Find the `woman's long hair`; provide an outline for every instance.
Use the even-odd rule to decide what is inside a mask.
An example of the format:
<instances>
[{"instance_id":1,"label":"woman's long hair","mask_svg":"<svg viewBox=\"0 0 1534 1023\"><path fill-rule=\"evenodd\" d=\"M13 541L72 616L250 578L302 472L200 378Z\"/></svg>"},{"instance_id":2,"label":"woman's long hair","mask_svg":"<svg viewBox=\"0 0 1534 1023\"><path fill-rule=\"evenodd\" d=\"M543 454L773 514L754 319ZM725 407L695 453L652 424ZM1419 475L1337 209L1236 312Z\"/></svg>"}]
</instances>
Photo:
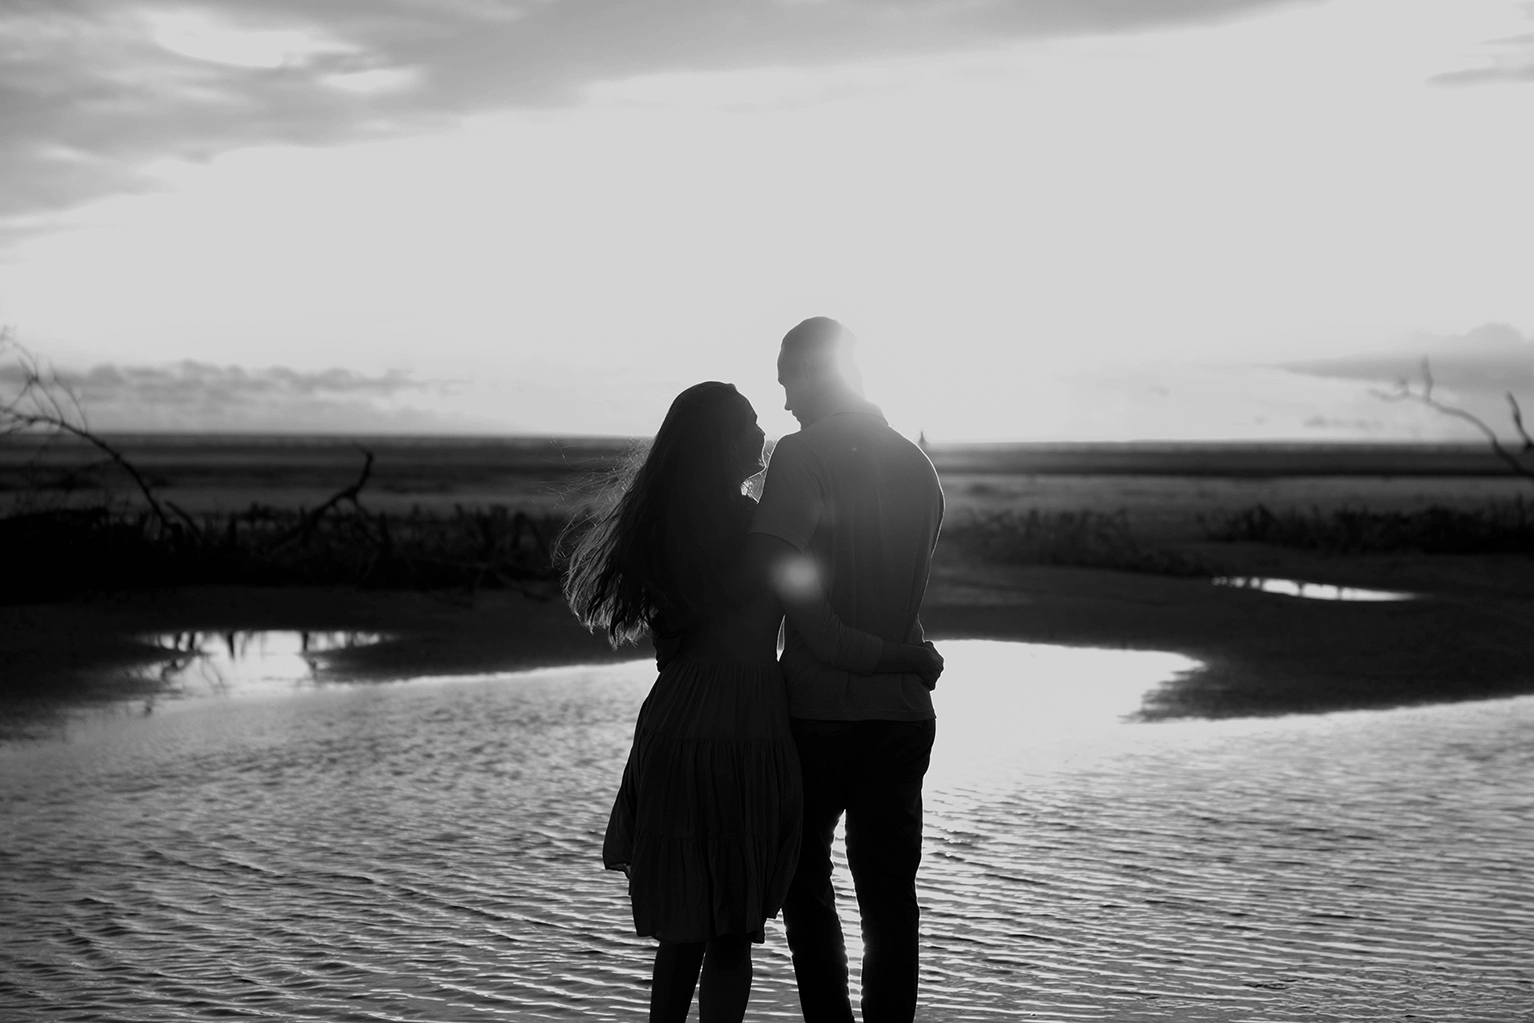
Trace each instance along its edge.
<instances>
[{"instance_id":1,"label":"woman's long hair","mask_svg":"<svg viewBox=\"0 0 1534 1023\"><path fill-rule=\"evenodd\" d=\"M756 420L753 407L731 384L709 381L687 388L674 400L641 466L613 508L593 522L576 544L568 560L564 588L569 606L587 628L605 630L614 646L641 637L661 613L684 615L720 595L720 576L744 543L749 509L741 492L741 441Z\"/></svg>"}]
</instances>

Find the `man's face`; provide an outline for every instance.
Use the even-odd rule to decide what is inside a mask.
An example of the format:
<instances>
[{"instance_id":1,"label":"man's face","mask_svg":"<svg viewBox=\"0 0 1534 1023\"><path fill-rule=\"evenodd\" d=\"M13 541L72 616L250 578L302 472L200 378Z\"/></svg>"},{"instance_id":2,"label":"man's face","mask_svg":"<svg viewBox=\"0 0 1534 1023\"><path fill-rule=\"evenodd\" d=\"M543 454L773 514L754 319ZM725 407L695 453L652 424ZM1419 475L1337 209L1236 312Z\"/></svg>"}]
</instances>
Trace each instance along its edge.
<instances>
[{"instance_id":1,"label":"man's face","mask_svg":"<svg viewBox=\"0 0 1534 1023\"><path fill-rule=\"evenodd\" d=\"M810 425L818 418L818 388L814 386L814 381L808 372L804 360L789 360L781 353L778 362L778 380L785 392L785 409L792 414L802 427Z\"/></svg>"}]
</instances>

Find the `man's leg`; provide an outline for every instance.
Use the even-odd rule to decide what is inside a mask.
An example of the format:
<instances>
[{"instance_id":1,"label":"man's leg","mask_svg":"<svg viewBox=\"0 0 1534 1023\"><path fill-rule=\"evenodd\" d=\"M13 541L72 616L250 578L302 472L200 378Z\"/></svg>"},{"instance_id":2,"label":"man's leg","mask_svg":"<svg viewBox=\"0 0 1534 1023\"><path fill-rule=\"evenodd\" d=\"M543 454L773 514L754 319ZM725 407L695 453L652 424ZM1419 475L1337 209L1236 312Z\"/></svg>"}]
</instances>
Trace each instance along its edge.
<instances>
[{"instance_id":1,"label":"man's leg","mask_svg":"<svg viewBox=\"0 0 1534 1023\"><path fill-rule=\"evenodd\" d=\"M848 969L844 940L836 909L832 873L831 847L837 822L845 807L845 777L849 723L792 719L791 724L799 755L804 785L804 820L800 859L782 910L786 935L792 958L805 1023L853 1023L848 988Z\"/></svg>"},{"instance_id":2,"label":"man's leg","mask_svg":"<svg viewBox=\"0 0 1534 1023\"><path fill-rule=\"evenodd\" d=\"M916 722L860 722L857 727L869 730L860 746L864 755L849 789L846 832L849 867L853 875L862 921L865 950L861 974L863 1023L909 1023L914 1018L918 979L919 911L914 883L921 856L922 816L922 785L935 733L935 721Z\"/></svg>"}]
</instances>

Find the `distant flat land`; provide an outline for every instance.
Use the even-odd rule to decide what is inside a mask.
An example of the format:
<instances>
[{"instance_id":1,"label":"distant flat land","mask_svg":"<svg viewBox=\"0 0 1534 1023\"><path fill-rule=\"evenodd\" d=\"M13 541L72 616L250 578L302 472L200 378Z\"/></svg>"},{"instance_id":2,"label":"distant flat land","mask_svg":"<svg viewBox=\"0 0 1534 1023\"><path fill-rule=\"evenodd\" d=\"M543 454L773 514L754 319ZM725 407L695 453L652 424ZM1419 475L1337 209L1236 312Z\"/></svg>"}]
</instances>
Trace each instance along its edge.
<instances>
[{"instance_id":1,"label":"distant flat land","mask_svg":"<svg viewBox=\"0 0 1534 1023\"><path fill-rule=\"evenodd\" d=\"M1510 497L1530 490L1528 483L1511 477L1483 445L1284 444L1018 444L935 444L928 448L955 511L970 507L1012 506L1122 508L1163 519L1169 512L1257 504L1331 507L1342 503L1401 508L1433 502L1464 504ZM356 478L366 449L375 455L374 470L363 499L381 510L501 504L542 510L579 502L611 480L612 471L643 448L638 438L483 437L477 438L160 435L108 435L108 439L166 496L188 510L237 509L256 503L286 506L315 504ZM45 445L14 439L0 443L0 499L35 488L89 498L104 486L128 493L123 474L105 467L99 451L64 439Z\"/></svg>"},{"instance_id":2,"label":"distant flat land","mask_svg":"<svg viewBox=\"0 0 1534 1023\"><path fill-rule=\"evenodd\" d=\"M110 435L106 438L164 495L189 510L239 509L254 503L282 506L313 505L356 479L367 451L375 456L374 471L362 497L381 510L499 504L546 509L566 502L601 484L638 443L626 438L459 438L164 435ZM101 452L79 442L58 439L43 448L14 440L0 444L0 496L32 487L79 490L82 495L104 484L125 493L131 488L121 473L104 465Z\"/></svg>"}]
</instances>

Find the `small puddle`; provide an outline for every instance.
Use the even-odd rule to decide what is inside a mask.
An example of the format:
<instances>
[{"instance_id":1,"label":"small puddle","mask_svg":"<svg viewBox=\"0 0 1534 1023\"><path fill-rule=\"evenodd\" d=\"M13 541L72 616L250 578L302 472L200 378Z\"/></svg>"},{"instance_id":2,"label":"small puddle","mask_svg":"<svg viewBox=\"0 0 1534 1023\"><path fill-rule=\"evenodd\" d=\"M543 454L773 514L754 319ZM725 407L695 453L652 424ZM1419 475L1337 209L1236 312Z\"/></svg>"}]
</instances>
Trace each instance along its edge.
<instances>
[{"instance_id":1,"label":"small puddle","mask_svg":"<svg viewBox=\"0 0 1534 1023\"><path fill-rule=\"evenodd\" d=\"M1200 666L1200 662L1179 654L1160 651L1091 648L981 640L954 640L940 644L948 663L937 693L943 716L943 740L951 764L971 765L1024 742L1045 760L1070 744L1078 757L1105 735L1140 720L1150 693ZM119 699L52 708L47 729L28 722L10 737L51 735L59 738L82 726L89 730L110 729L160 711L181 711L309 694L378 687L357 677L338 654L391 641L392 633L349 631L240 630L142 634L137 639L153 649L156 658L130 670L139 685L124 687ZM656 677L652 659L631 662L464 675L426 675L399 681L418 693L438 685L516 683L577 687L595 676L605 685L632 686L639 700ZM227 707L231 714L261 713L249 707Z\"/></svg>"},{"instance_id":2,"label":"small puddle","mask_svg":"<svg viewBox=\"0 0 1534 1023\"><path fill-rule=\"evenodd\" d=\"M139 677L164 684L176 696L210 696L284 691L301 684L321 681L327 655L378 643L390 637L374 632L263 630L259 631L189 632L145 636L140 639L164 652L164 660L139 669Z\"/></svg>"},{"instance_id":3,"label":"small puddle","mask_svg":"<svg viewBox=\"0 0 1534 1023\"><path fill-rule=\"evenodd\" d=\"M1200 662L1179 654L1156 651L1075 647L1039 643L968 640L942 643L948 661L944 678L964 679L963 685L939 684L944 701L974 728L1026 732L1110 726L1131 720L1142 710L1145 694L1159 685L1199 666ZM140 667L138 677L163 685L165 694L181 698L287 692L320 682L344 685L349 681L344 670L329 663L327 655L380 643L392 637L381 633L256 630L227 632L183 632L139 637L162 652L164 660ZM495 677L516 678L528 673L512 672L463 676L431 676L432 681L470 681ZM618 670L606 665L574 665L562 670L575 674ZM654 680L648 660L640 660L638 676Z\"/></svg>"},{"instance_id":4,"label":"small puddle","mask_svg":"<svg viewBox=\"0 0 1534 1023\"><path fill-rule=\"evenodd\" d=\"M1246 589L1307 599L1341 601L1370 602L1390 602L1416 599L1416 595L1410 593L1341 586L1278 578L1256 577L1219 577L1212 580L1215 585L1241 589Z\"/></svg>"}]
</instances>

